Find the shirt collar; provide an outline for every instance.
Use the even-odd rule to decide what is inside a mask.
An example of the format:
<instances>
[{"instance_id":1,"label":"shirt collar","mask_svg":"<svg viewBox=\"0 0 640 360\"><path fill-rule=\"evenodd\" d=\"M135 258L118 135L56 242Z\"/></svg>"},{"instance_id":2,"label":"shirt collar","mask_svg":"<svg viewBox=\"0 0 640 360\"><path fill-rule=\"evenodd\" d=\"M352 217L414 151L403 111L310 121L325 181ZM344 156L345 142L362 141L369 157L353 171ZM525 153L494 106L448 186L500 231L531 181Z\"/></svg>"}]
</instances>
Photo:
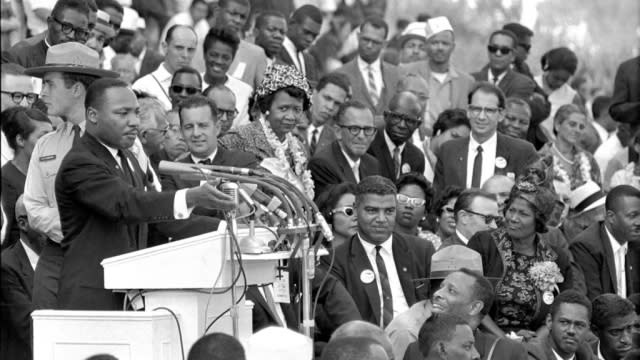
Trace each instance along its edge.
<instances>
[{"instance_id":1,"label":"shirt collar","mask_svg":"<svg viewBox=\"0 0 640 360\"><path fill-rule=\"evenodd\" d=\"M293 43L286 35L283 41L283 46L288 53L292 56L295 56L294 62L298 63L298 59L297 56L298 52L294 43Z\"/></svg>"},{"instance_id":2,"label":"shirt collar","mask_svg":"<svg viewBox=\"0 0 640 360\"><path fill-rule=\"evenodd\" d=\"M39 255L30 248L25 241L21 238L20 237L20 241L22 246L23 247L30 264L33 270L34 269L35 270L39 259Z\"/></svg>"},{"instance_id":3,"label":"shirt collar","mask_svg":"<svg viewBox=\"0 0 640 360\"><path fill-rule=\"evenodd\" d=\"M555 356L556 360L565 360L564 358L557 353L553 347L550 348ZM574 354L567 360L575 360L576 357L574 352Z\"/></svg>"},{"instance_id":4,"label":"shirt collar","mask_svg":"<svg viewBox=\"0 0 640 360\"><path fill-rule=\"evenodd\" d=\"M353 169L355 165L359 167L360 163L360 158L359 158L355 161L353 161L349 155L345 152L343 147L342 144L339 143L340 147L342 153L346 159L351 169Z\"/></svg>"},{"instance_id":5,"label":"shirt collar","mask_svg":"<svg viewBox=\"0 0 640 360\"><path fill-rule=\"evenodd\" d=\"M201 161L208 159L209 159L210 162L213 162L214 159L217 154L217 146L216 148L209 156L205 158L201 158L196 156L191 153L190 154L191 158L195 164L197 164Z\"/></svg>"},{"instance_id":6,"label":"shirt collar","mask_svg":"<svg viewBox=\"0 0 640 360\"><path fill-rule=\"evenodd\" d=\"M597 350L597 354L596 352L598 360L606 360L604 356L602 355L600 347L600 343L598 341Z\"/></svg>"},{"instance_id":7,"label":"shirt collar","mask_svg":"<svg viewBox=\"0 0 640 360\"><path fill-rule=\"evenodd\" d=\"M44 40L44 42L48 50L51 46L51 44L49 43L48 36L48 31L46 35L45 33Z\"/></svg>"},{"instance_id":8,"label":"shirt collar","mask_svg":"<svg viewBox=\"0 0 640 360\"><path fill-rule=\"evenodd\" d=\"M508 68L507 70L498 75L498 78L496 84L499 84L506 75L509 70ZM493 83L493 74L490 68L488 68L487 71L488 76L487 78L489 82Z\"/></svg>"},{"instance_id":9,"label":"shirt collar","mask_svg":"<svg viewBox=\"0 0 640 360\"><path fill-rule=\"evenodd\" d=\"M319 136L322 131L324 127L324 124L319 126L316 126L310 123L307 129L308 132L310 137L311 137L314 129L317 129L317 136Z\"/></svg>"},{"instance_id":10,"label":"shirt collar","mask_svg":"<svg viewBox=\"0 0 640 360\"><path fill-rule=\"evenodd\" d=\"M609 230L607 226L605 226L605 230L609 238L612 248L613 254L616 254L621 248L624 249L624 252L626 255L628 243L620 244L617 240Z\"/></svg>"},{"instance_id":11,"label":"shirt collar","mask_svg":"<svg viewBox=\"0 0 640 360\"><path fill-rule=\"evenodd\" d=\"M153 73L160 82L167 81L171 81L171 79L173 75L169 72L165 66L165 62L162 62L158 67Z\"/></svg>"},{"instance_id":12,"label":"shirt collar","mask_svg":"<svg viewBox=\"0 0 640 360\"><path fill-rule=\"evenodd\" d=\"M469 148L470 149L476 149L478 145L482 145L483 149L486 149L490 147L494 147L494 149L497 145L497 130L491 137L484 142L480 143L476 141L472 134L470 135Z\"/></svg>"},{"instance_id":13,"label":"shirt collar","mask_svg":"<svg viewBox=\"0 0 640 360\"><path fill-rule=\"evenodd\" d=\"M393 153L393 152L396 147L400 148L400 154L403 151L406 144L406 142L399 145L397 145L391 140L386 131L386 129L382 132L384 132L385 141L392 155Z\"/></svg>"},{"instance_id":14,"label":"shirt collar","mask_svg":"<svg viewBox=\"0 0 640 360\"><path fill-rule=\"evenodd\" d=\"M358 232L358 237L367 254L371 254L375 255L375 247L378 245L375 245L366 241L361 237L359 233ZM392 240L393 236L391 235L388 239L381 244L379 244L383 250L387 252L388 254L392 254Z\"/></svg>"},{"instance_id":15,"label":"shirt collar","mask_svg":"<svg viewBox=\"0 0 640 360\"><path fill-rule=\"evenodd\" d=\"M59 131L65 134L72 134L73 132L73 128L74 124L68 121L65 121L60 127L58 127ZM81 123L77 124L80 127L81 131L81 136L84 135L86 127L86 121L82 121Z\"/></svg>"},{"instance_id":16,"label":"shirt collar","mask_svg":"<svg viewBox=\"0 0 640 360\"><path fill-rule=\"evenodd\" d=\"M358 67L362 70L360 71L368 71L370 65L374 71L379 71L381 68L381 63L380 58L377 58L373 63L369 64L363 60L359 55L357 58Z\"/></svg>"},{"instance_id":17,"label":"shirt collar","mask_svg":"<svg viewBox=\"0 0 640 360\"><path fill-rule=\"evenodd\" d=\"M455 232L456 234L463 243L468 244L469 240L470 239L466 238L456 227Z\"/></svg>"},{"instance_id":18,"label":"shirt collar","mask_svg":"<svg viewBox=\"0 0 640 360\"><path fill-rule=\"evenodd\" d=\"M109 152L118 163L120 162L118 155L118 149L114 148L111 147L105 144L100 140L96 137L96 140L108 150Z\"/></svg>"}]
</instances>

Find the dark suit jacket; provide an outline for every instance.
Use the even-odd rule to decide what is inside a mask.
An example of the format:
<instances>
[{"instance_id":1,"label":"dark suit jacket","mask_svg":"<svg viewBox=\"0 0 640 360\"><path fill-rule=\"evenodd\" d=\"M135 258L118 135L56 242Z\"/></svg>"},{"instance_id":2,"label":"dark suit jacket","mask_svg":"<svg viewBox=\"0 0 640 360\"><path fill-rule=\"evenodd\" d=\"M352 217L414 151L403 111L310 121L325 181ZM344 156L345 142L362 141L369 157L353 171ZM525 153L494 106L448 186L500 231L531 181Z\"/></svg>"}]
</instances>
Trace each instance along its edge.
<instances>
[{"instance_id":1,"label":"dark suit jacket","mask_svg":"<svg viewBox=\"0 0 640 360\"><path fill-rule=\"evenodd\" d=\"M434 173L434 187L436 191L440 191L449 185L456 185L466 189L467 167L467 161L473 161L473 159L467 160L470 137L451 140L442 145L437 155L438 159ZM499 174L506 175L511 172L517 177L525 168L529 164L538 158L538 154L530 143L498 133L497 140L496 157L503 157L507 163L504 169L496 168L494 174Z\"/></svg>"},{"instance_id":2,"label":"dark suit jacket","mask_svg":"<svg viewBox=\"0 0 640 360\"><path fill-rule=\"evenodd\" d=\"M155 51L147 47L145 55L142 60L140 68L140 72L137 77L140 78L155 71L165 58L162 55Z\"/></svg>"},{"instance_id":3,"label":"dark suit jacket","mask_svg":"<svg viewBox=\"0 0 640 360\"><path fill-rule=\"evenodd\" d=\"M357 57L335 71L343 73L349 78L352 89L352 99L360 101L369 107L374 115L382 115L383 111L388 109L389 102L396 92L397 86L400 76L397 66L384 62L381 65L382 70L383 86L377 106L374 106L368 91L368 86L363 78L357 63Z\"/></svg>"},{"instance_id":4,"label":"dark suit jacket","mask_svg":"<svg viewBox=\"0 0 640 360\"><path fill-rule=\"evenodd\" d=\"M552 349L551 340L548 334L543 338L534 338L525 345L532 360L555 360L557 359ZM582 342L578 347L575 353L575 360L597 360L597 357L586 342Z\"/></svg>"},{"instance_id":5,"label":"dark suit jacket","mask_svg":"<svg viewBox=\"0 0 640 360\"><path fill-rule=\"evenodd\" d=\"M270 309L266 300L256 285L252 285L247 288L246 298L254 303L254 306L252 310L252 318L253 332L256 332L266 327L273 326L280 326L276 319L278 315ZM294 307L290 304L286 304L280 304L284 315L287 327L293 329L297 329L299 324Z\"/></svg>"},{"instance_id":6,"label":"dark suit jacket","mask_svg":"<svg viewBox=\"0 0 640 360\"><path fill-rule=\"evenodd\" d=\"M32 303L32 292L34 271L31 265L21 242L17 242L11 247L2 252L1 261L0 294L0 313L2 317L0 353L5 359L31 359L31 323L30 314L34 309Z\"/></svg>"},{"instance_id":7,"label":"dark suit jacket","mask_svg":"<svg viewBox=\"0 0 640 360\"><path fill-rule=\"evenodd\" d=\"M318 136L315 151L315 153L311 153L310 149L310 145L308 141L308 137L312 134L306 133L302 140L311 158L312 157L321 150L337 140L333 121L328 121L322 128L322 130ZM309 113L308 116L312 116Z\"/></svg>"},{"instance_id":8,"label":"dark suit jacket","mask_svg":"<svg viewBox=\"0 0 640 360\"><path fill-rule=\"evenodd\" d=\"M303 51L303 56L305 64L305 75L312 89L316 87L318 81L321 76L321 69L317 63L315 58L306 51ZM290 65L295 67L295 63L289 54L286 49L282 48L280 53L276 55L275 62L281 64Z\"/></svg>"},{"instance_id":9,"label":"dark suit jacket","mask_svg":"<svg viewBox=\"0 0 640 360\"><path fill-rule=\"evenodd\" d=\"M8 162L1 168L1 179L2 207L6 216L7 224L5 238L2 244L2 250L13 244L19 239L19 229L15 217L15 205L18 198L24 191L26 177L22 172L18 170L12 162Z\"/></svg>"},{"instance_id":10,"label":"dark suit jacket","mask_svg":"<svg viewBox=\"0 0 640 360\"><path fill-rule=\"evenodd\" d=\"M144 248L146 244L145 230L148 223L154 223L164 235L176 238L182 238L216 230L219 220L210 218L198 218L161 224L174 219L173 204L175 195L174 191L162 192L146 191L139 182L144 173L135 159L130 155L130 161L138 178L135 186L131 185L111 153L88 132L70 151L63 160L56 179L55 187L63 235L62 247L64 251L64 258L59 282L58 307L62 309L87 310L114 310L122 307L122 297L104 289L103 270L100 263L103 259Z\"/></svg>"},{"instance_id":11,"label":"dark suit jacket","mask_svg":"<svg viewBox=\"0 0 640 360\"><path fill-rule=\"evenodd\" d=\"M395 176L394 167L394 163L389 149L385 140L384 131L379 130L376 134L367 152L377 159L380 165L380 175L381 175L390 179L395 183L397 179ZM405 173L412 172L424 173L425 167L425 160L424 155L416 146L411 143L407 142L401 154L401 175ZM409 169L405 169L408 164Z\"/></svg>"},{"instance_id":12,"label":"dark suit jacket","mask_svg":"<svg viewBox=\"0 0 640 360\"><path fill-rule=\"evenodd\" d=\"M640 55L622 63L617 70L614 83L614 90L612 100L612 104L609 111L613 119L620 122L629 123L635 128L640 124Z\"/></svg>"},{"instance_id":13,"label":"dark suit jacket","mask_svg":"<svg viewBox=\"0 0 640 360\"><path fill-rule=\"evenodd\" d=\"M357 183L354 175L347 160L342 152L339 142L336 140L330 145L319 151L310 161L308 166L312 176L315 186L315 192L319 195L330 185L345 182ZM380 175L379 162L372 156L368 154L364 154L360 159L359 172L360 179L373 175Z\"/></svg>"},{"instance_id":14,"label":"dark suit jacket","mask_svg":"<svg viewBox=\"0 0 640 360\"><path fill-rule=\"evenodd\" d=\"M515 96L526 100L532 95L536 87L535 82L530 78L511 69L508 69L506 74L498 84L498 86L504 93L506 97ZM471 74L477 81L492 81L488 79L488 64L478 72Z\"/></svg>"},{"instance_id":15,"label":"dark suit jacket","mask_svg":"<svg viewBox=\"0 0 640 360\"><path fill-rule=\"evenodd\" d=\"M590 226L572 240L570 247L573 256L584 275L587 291L587 296L592 300L599 295L606 293L616 293L617 289L615 267L613 251L603 221ZM640 248L637 244L629 243L625 264L626 266L626 274L627 294L629 295L640 291Z\"/></svg>"},{"instance_id":16,"label":"dark suit jacket","mask_svg":"<svg viewBox=\"0 0 640 360\"><path fill-rule=\"evenodd\" d=\"M459 245L466 246L466 244L458 237L457 233L454 233L454 234L447 238L443 240L441 245L439 249L441 249L448 246L455 245Z\"/></svg>"},{"instance_id":17,"label":"dark suit jacket","mask_svg":"<svg viewBox=\"0 0 640 360\"><path fill-rule=\"evenodd\" d=\"M361 243L358 234L336 248L334 264L331 272L346 288L354 300L363 320L376 324L380 324L380 299L378 289L375 281L365 284L360 280L361 274L364 270L372 270L373 268ZM396 269L408 306L412 305L418 301L426 299L428 295L428 282L421 286L414 280L428 277L432 255L435 251L431 243L414 237L394 233L392 245ZM325 256L321 260L326 269L330 263L330 256Z\"/></svg>"},{"instance_id":18,"label":"dark suit jacket","mask_svg":"<svg viewBox=\"0 0 640 360\"><path fill-rule=\"evenodd\" d=\"M24 40L16 44L10 48L2 52L1 59L1 63L15 63L27 68L35 67L44 65L46 60L46 53L48 49L43 37L43 39L35 43L27 42L29 40Z\"/></svg>"}]
</instances>

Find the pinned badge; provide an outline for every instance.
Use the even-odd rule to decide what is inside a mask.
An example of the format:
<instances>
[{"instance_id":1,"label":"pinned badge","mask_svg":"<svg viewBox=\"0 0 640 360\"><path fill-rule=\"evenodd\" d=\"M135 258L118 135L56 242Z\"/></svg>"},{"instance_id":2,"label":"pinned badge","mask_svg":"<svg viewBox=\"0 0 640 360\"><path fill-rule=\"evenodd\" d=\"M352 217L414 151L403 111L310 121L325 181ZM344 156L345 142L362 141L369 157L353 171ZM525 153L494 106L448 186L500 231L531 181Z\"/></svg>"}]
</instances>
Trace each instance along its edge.
<instances>
[{"instance_id":1,"label":"pinned badge","mask_svg":"<svg viewBox=\"0 0 640 360\"><path fill-rule=\"evenodd\" d=\"M401 168L401 173L404 174L411 172L411 168L409 164L408 163L404 163Z\"/></svg>"},{"instance_id":2,"label":"pinned badge","mask_svg":"<svg viewBox=\"0 0 640 360\"><path fill-rule=\"evenodd\" d=\"M554 300L554 296L552 292L548 291L545 291L543 294L543 302L548 305L550 305L552 304Z\"/></svg>"},{"instance_id":3,"label":"pinned badge","mask_svg":"<svg viewBox=\"0 0 640 360\"><path fill-rule=\"evenodd\" d=\"M369 269L366 269L361 272L360 278L361 282L365 284L369 284L373 282L375 279L375 275L373 271Z\"/></svg>"},{"instance_id":4,"label":"pinned badge","mask_svg":"<svg viewBox=\"0 0 640 360\"><path fill-rule=\"evenodd\" d=\"M495 166L500 169L504 169L507 165L507 162L505 158L501 157L497 157L495 160Z\"/></svg>"}]
</instances>

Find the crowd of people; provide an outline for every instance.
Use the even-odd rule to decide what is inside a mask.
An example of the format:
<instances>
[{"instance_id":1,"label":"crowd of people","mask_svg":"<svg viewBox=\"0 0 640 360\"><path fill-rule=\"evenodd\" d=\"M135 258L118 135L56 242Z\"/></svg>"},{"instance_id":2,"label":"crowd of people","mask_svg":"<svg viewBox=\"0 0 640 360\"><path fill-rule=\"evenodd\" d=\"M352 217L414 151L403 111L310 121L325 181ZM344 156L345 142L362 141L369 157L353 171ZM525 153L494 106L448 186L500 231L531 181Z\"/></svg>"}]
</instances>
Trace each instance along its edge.
<instances>
[{"instance_id":1,"label":"crowd of people","mask_svg":"<svg viewBox=\"0 0 640 360\"><path fill-rule=\"evenodd\" d=\"M310 4L294 7L290 1L257 2L246 0L132 2L104 0L2 1L1 112L2 142L2 273L0 291L2 330L0 358L29 359L33 355L31 312L40 309L87 310L122 310L123 294L104 289L103 259L216 230L225 213L238 205L212 181L189 180L159 172L160 161L268 170L315 202L332 229L334 241L323 243L330 254L319 258L312 283L315 327L313 341L296 332L301 326L300 283L291 263L290 296L276 295L273 284L250 285L242 295L253 302L253 335L245 346L222 332L205 335L191 347L189 359L433 359L631 360L640 356L640 56L620 62L610 94L587 99L571 85L580 61L569 45L548 50L541 59L542 73L534 76L526 60L535 38L532 30L513 21L487 35L487 64L480 69L459 69L450 63L458 34L446 16L422 16L394 35L384 17L385 1L345 1L329 14ZM289 221L275 200L254 209L258 224L277 227ZM108 353L91 359L113 359Z\"/></svg>"}]
</instances>

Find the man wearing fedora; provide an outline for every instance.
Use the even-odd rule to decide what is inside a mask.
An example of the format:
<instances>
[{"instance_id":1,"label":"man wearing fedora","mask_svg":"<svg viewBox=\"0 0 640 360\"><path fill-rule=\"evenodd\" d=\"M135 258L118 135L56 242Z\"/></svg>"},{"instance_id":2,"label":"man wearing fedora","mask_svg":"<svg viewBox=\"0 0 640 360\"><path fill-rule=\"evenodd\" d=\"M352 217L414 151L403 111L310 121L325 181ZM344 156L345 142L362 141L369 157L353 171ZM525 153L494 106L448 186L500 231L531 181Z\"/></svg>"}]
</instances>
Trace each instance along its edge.
<instances>
[{"instance_id":1,"label":"man wearing fedora","mask_svg":"<svg viewBox=\"0 0 640 360\"><path fill-rule=\"evenodd\" d=\"M62 118L65 122L54 131L37 142L33 152L25 183L24 201L32 227L48 236L48 241L44 248L34 280L34 305L38 308L53 308L55 304L55 295L57 288L57 276L62 259L62 254L59 244L63 237L54 190L55 178L63 158L83 133L85 126L84 102L87 87L99 77L118 77L117 73L99 69L99 54L87 46L74 42L66 42L51 47L47 53L46 63L42 66L33 67L24 71L28 75L41 78L43 83L41 97L48 109L48 114Z\"/></svg>"},{"instance_id":2,"label":"man wearing fedora","mask_svg":"<svg viewBox=\"0 0 640 360\"><path fill-rule=\"evenodd\" d=\"M421 326L434 313L448 313L462 317L474 329L475 346L482 359L493 360L501 359L522 360L527 359L525 349L521 345L505 338L498 338L477 328L491 307L494 297L494 291L491 282L482 276L482 261L479 253L461 245L452 245L437 252L432 256L429 278L425 280L432 282L434 292L431 299L418 302L407 311L397 316L385 330L391 341L396 359L402 359L419 360L423 359L419 349L418 336ZM439 283L438 287L434 286Z\"/></svg>"},{"instance_id":3,"label":"man wearing fedora","mask_svg":"<svg viewBox=\"0 0 640 360\"><path fill-rule=\"evenodd\" d=\"M84 44L90 36L91 32L89 25L90 9L86 0L58 0L52 10L51 14L47 20L48 29L45 36L36 41L35 37L21 41L2 53L2 63L16 63L26 68L41 66L45 64L47 51L53 46L67 42L78 42Z\"/></svg>"}]
</instances>

